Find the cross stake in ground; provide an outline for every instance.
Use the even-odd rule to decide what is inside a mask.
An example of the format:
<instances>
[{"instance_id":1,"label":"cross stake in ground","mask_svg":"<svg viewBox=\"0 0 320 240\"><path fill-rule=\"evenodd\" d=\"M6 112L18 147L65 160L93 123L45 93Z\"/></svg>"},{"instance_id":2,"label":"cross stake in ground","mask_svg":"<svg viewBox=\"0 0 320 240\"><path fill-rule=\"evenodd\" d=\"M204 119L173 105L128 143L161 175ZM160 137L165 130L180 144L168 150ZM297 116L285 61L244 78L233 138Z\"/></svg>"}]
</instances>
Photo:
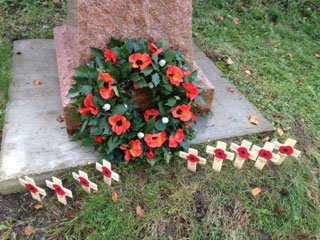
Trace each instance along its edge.
<instances>
[{"instance_id":1,"label":"cross stake in ground","mask_svg":"<svg viewBox=\"0 0 320 240\"><path fill-rule=\"evenodd\" d=\"M254 165L257 169L262 170L268 161L269 160L275 163L279 160L280 156L279 155L272 152L274 150L275 146L274 144L270 142L266 142L263 148L260 147L255 145L253 146L251 151L257 154L258 157Z\"/></svg>"},{"instance_id":2,"label":"cross stake in ground","mask_svg":"<svg viewBox=\"0 0 320 240\"><path fill-rule=\"evenodd\" d=\"M42 201L42 199L43 198L47 195L45 190L37 186L36 187L35 181L31 178L27 176L25 176L24 179L19 178L19 181L22 186L23 186L28 190L29 190L32 196L32 198L38 201ZM44 196L41 198L41 195Z\"/></svg>"},{"instance_id":3,"label":"cross stake in ground","mask_svg":"<svg viewBox=\"0 0 320 240\"><path fill-rule=\"evenodd\" d=\"M195 172L196 172L197 163L202 164L206 164L206 159L198 156L198 150L191 148L189 148L188 153L181 151L179 153L179 157L183 158L188 160L188 164L187 167L190 171Z\"/></svg>"},{"instance_id":4,"label":"cross stake in ground","mask_svg":"<svg viewBox=\"0 0 320 240\"><path fill-rule=\"evenodd\" d=\"M230 149L236 152L237 152L236 157L234 162L234 166L239 169L241 169L246 159L248 159L255 160L257 157L257 153L255 152L250 151L250 149L252 145L252 143L246 140L243 140L240 146L239 145L235 143L231 143Z\"/></svg>"},{"instance_id":5,"label":"cross stake in ground","mask_svg":"<svg viewBox=\"0 0 320 240\"><path fill-rule=\"evenodd\" d=\"M91 193L91 189L95 191L97 191L98 190L97 185L89 180L88 177L87 173L83 172L84 171L79 170L79 174L78 174L74 172L72 174L74 179L78 181L81 185L84 190L88 193L90 194Z\"/></svg>"},{"instance_id":6,"label":"cross stake in ground","mask_svg":"<svg viewBox=\"0 0 320 240\"><path fill-rule=\"evenodd\" d=\"M291 156L297 158L300 156L301 152L293 147L297 144L297 142L296 140L288 138L285 142L286 143L282 144L276 141L272 143L275 144L275 149L278 149L279 151L280 158L279 161L275 162L276 165L281 165L286 158L286 157Z\"/></svg>"},{"instance_id":7,"label":"cross stake in ground","mask_svg":"<svg viewBox=\"0 0 320 240\"><path fill-rule=\"evenodd\" d=\"M66 197L73 198L73 194L72 193L69 189L64 188L61 180L60 179L53 176L52 178L53 182L51 182L48 180L46 180L46 183L47 187L55 191L56 195L57 195L58 201L65 205L67 205L67 202Z\"/></svg>"},{"instance_id":8,"label":"cross stake in ground","mask_svg":"<svg viewBox=\"0 0 320 240\"><path fill-rule=\"evenodd\" d=\"M214 171L220 172L222 167L222 164L224 159L228 159L232 161L234 158L234 153L233 153L226 151L227 145L225 142L218 141L216 147L208 146L207 145L206 152L209 154L213 154L214 156L214 160L213 165L212 167Z\"/></svg>"},{"instance_id":9,"label":"cross stake in ground","mask_svg":"<svg viewBox=\"0 0 320 240\"><path fill-rule=\"evenodd\" d=\"M101 172L104 176L104 180L106 184L110 187L111 185L111 179L116 180L114 181L119 181L119 175L111 170L111 163L104 159L103 160L103 164L96 163L96 169Z\"/></svg>"}]
</instances>

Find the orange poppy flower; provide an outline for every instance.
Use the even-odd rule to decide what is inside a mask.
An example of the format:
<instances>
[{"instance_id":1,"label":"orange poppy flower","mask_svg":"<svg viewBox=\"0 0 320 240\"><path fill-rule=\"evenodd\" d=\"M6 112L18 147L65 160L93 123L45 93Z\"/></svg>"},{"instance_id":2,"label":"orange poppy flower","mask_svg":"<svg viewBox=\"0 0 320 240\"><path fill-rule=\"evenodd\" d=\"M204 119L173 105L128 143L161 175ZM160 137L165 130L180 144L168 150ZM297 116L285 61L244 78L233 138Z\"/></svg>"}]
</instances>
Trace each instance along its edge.
<instances>
[{"instance_id":1,"label":"orange poppy flower","mask_svg":"<svg viewBox=\"0 0 320 240\"><path fill-rule=\"evenodd\" d=\"M151 118L157 118L155 117L159 116L159 111L155 109L149 109L151 110L146 110L144 113L144 117L145 121L147 121Z\"/></svg>"},{"instance_id":2,"label":"orange poppy flower","mask_svg":"<svg viewBox=\"0 0 320 240\"><path fill-rule=\"evenodd\" d=\"M137 53L129 56L129 62L131 62L133 68L140 68L140 70L144 70L144 68L151 64L152 60L152 59L149 54L145 54Z\"/></svg>"},{"instance_id":3,"label":"orange poppy flower","mask_svg":"<svg viewBox=\"0 0 320 240\"><path fill-rule=\"evenodd\" d=\"M195 99L198 95L198 89L195 85L188 83L184 83L183 86L187 92L186 91L186 96L191 100Z\"/></svg>"},{"instance_id":4,"label":"orange poppy flower","mask_svg":"<svg viewBox=\"0 0 320 240\"><path fill-rule=\"evenodd\" d=\"M166 133L164 132L160 132L156 134L146 134L144 138L145 141L147 145L151 148L156 148L161 147L166 140Z\"/></svg>"},{"instance_id":5,"label":"orange poppy flower","mask_svg":"<svg viewBox=\"0 0 320 240\"><path fill-rule=\"evenodd\" d=\"M116 133L117 135L121 135L121 134L126 132L129 128L131 125L131 124L124 116L116 115L112 115L114 116L110 116L108 119L109 124L112 126L112 131Z\"/></svg>"},{"instance_id":6,"label":"orange poppy flower","mask_svg":"<svg viewBox=\"0 0 320 240\"><path fill-rule=\"evenodd\" d=\"M183 77L184 75L182 70L178 67L169 65L166 71L166 76L169 80L172 85L174 85L179 86L182 81L183 83Z\"/></svg>"},{"instance_id":7,"label":"orange poppy flower","mask_svg":"<svg viewBox=\"0 0 320 240\"><path fill-rule=\"evenodd\" d=\"M122 145L121 144L120 149L125 151L124 159L127 161L128 161L132 158L130 157L139 157L142 153L142 148L140 140L132 140L126 145Z\"/></svg>"},{"instance_id":8,"label":"orange poppy flower","mask_svg":"<svg viewBox=\"0 0 320 240\"><path fill-rule=\"evenodd\" d=\"M158 55L163 52L163 48L158 48L154 43L150 43L148 44L149 52L156 54L157 55Z\"/></svg>"},{"instance_id":9,"label":"orange poppy flower","mask_svg":"<svg viewBox=\"0 0 320 240\"><path fill-rule=\"evenodd\" d=\"M103 80L104 82L99 91L102 98L105 99L110 99L114 97L114 91L112 87L113 82L113 78L107 73L100 73L98 77L98 80Z\"/></svg>"},{"instance_id":10,"label":"orange poppy flower","mask_svg":"<svg viewBox=\"0 0 320 240\"><path fill-rule=\"evenodd\" d=\"M79 106L78 111L79 111L81 115L85 115L87 112L91 112L93 115L97 115L98 113L98 108L93 104L92 97L92 93L90 93L85 97L84 102L84 108L83 108Z\"/></svg>"},{"instance_id":11,"label":"orange poppy flower","mask_svg":"<svg viewBox=\"0 0 320 240\"><path fill-rule=\"evenodd\" d=\"M192 112L190 110L190 104L185 104L178 106L174 108L171 110L171 114L172 114L174 118L177 118L181 120L182 121L188 121L190 120L192 116Z\"/></svg>"},{"instance_id":12,"label":"orange poppy flower","mask_svg":"<svg viewBox=\"0 0 320 240\"><path fill-rule=\"evenodd\" d=\"M115 54L112 50L108 49L104 52L104 56L106 63L109 59L113 65L114 64L115 64L117 60L117 58Z\"/></svg>"},{"instance_id":13,"label":"orange poppy flower","mask_svg":"<svg viewBox=\"0 0 320 240\"><path fill-rule=\"evenodd\" d=\"M183 141L184 136L183 129L179 129L181 128L177 129L176 135L175 136L171 135L169 137L169 147L174 148L176 148L179 144L179 143Z\"/></svg>"}]
</instances>

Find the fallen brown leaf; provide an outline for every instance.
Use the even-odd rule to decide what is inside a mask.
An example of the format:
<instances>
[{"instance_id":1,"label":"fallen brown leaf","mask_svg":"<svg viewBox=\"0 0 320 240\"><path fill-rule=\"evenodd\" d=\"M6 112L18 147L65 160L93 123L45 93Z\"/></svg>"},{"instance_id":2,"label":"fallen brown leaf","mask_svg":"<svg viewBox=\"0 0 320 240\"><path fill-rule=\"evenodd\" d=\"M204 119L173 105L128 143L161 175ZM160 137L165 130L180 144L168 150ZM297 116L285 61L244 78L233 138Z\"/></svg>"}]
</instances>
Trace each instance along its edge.
<instances>
[{"instance_id":1,"label":"fallen brown leaf","mask_svg":"<svg viewBox=\"0 0 320 240\"><path fill-rule=\"evenodd\" d=\"M20 51L16 51L17 56L18 55L21 55L23 53Z\"/></svg>"},{"instance_id":2,"label":"fallen brown leaf","mask_svg":"<svg viewBox=\"0 0 320 240\"><path fill-rule=\"evenodd\" d=\"M265 136L265 137L260 140L264 142L265 142L270 140L270 136Z\"/></svg>"},{"instance_id":3,"label":"fallen brown leaf","mask_svg":"<svg viewBox=\"0 0 320 240\"><path fill-rule=\"evenodd\" d=\"M168 175L171 180L173 180L177 178L174 172L169 172Z\"/></svg>"},{"instance_id":4,"label":"fallen brown leaf","mask_svg":"<svg viewBox=\"0 0 320 240\"><path fill-rule=\"evenodd\" d=\"M59 3L61 1L59 0L52 0L53 3Z\"/></svg>"},{"instance_id":5,"label":"fallen brown leaf","mask_svg":"<svg viewBox=\"0 0 320 240\"><path fill-rule=\"evenodd\" d=\"M313 193L309 191L307 192L307 196L309 200L313 200L314 198Z\"/></svg>"},{"instance_id":6,"label":"fallen brown leaf","mask_svg":"<svg viewBox=\"0 0 320 240\"><path fill-rule=\"evenodd\" d=\"M249 117L249 122L254 125L258 125L259 123L259 121L257 117L252 115L250 116Z\"/></svg>"},{"instance_id":7,"label":"fallen brown leaf","mask_svg":"<svg viewBox=\"0 0 320 240\"><path fill-rule=\"evenodd\" d=\"M280 207L275 207L274 210L277 214L278 213L283 214L284 213L284 209Z\"/></svg>"},{"instance_id":8,"label":"fallen brown leaf","mask_svg":"<svg viewBox=\"0 0 320 240\"><path fill-rule=\"evenodd\" d=\"M233 87L229 86L226 87L227 91L229 91L230 93L234 93L235 91Z\"/></svg>"},{"instance_id":9,"label":"fallen brown leaf","mask_svg":"<svg viewBox=\"0 0 320 240\"><path fill-rule=\"evenodd\" d=\"M293 54L289 52L289 53L286 54L287 58L291 58L289 59L293 58Z\"/></svg>"},{"instance_id":10,"label":"fallen brown leaf","mask_svg":"<svg viewBox=\"0 0 320 240\"><path fill-rule=\"evenodd\" d=\"M24 227L23 231L26 236L30 236L32 234L33 230L31 226L27 225L28 226Z\"/></svg>"},{"instance_id":11,"label":"fallen brown leaf","mask_svg":"<svg viewBox=\"0 0 320 240\"><path fill-rule=\"evenodd\" d=\"M44 207L40 204L35 204L34 207L34 209L38 210L43 208Z\"/></svg>"},{"instance_id":12,"label":"fallen brown leaf","mask_svg":"<svg viewBox=\"0 0 320 240\"><path fill-rule=\"evenodd\" d=\"M254 197L258 196L261 192L263 190L261 188L257 187L258 188L253 188L251 192Z\"/></svg>"},{"instance_id":13,"label":"fallen brown leaf","mask_svg":"<svg viewBox=\"0 0 320 240\"><path fill-rule=\"evenodd\" d=\"M34 80L32 81L33 85L39 86L37 85L40 85L42 83L41 80Z\"/></svg>"},{"instance_id":14,"label":"fallen brown leaf","mask_svg":"<svg viewBox=\"0 0 320 240\"><path fill-rule=\"evenodd\" d=\"M143 208L139 205L137 205L136 208L136 214L139 221L144 215L144 212Z\"/></svg>"},{"instance_id":15,"label":"fallen brown leaf","mask_svg":"<svg viewBox=\"0 0 320 240\"><path fill-rule=\"evenodd\" d=\"M116 203L118 201L118 197L119 197L116 191L112 191L112 201Z\"/></svg>"},{"instance_id":16,"label":"fallen brown leaf","mask_svg":"<svg viewBox=\"0 0 320 240\"><path fill-rule=\"evenodd\" d=\"M137 182L137 186L140 188L145 185L148 180L148 176L147 176L146 172L143 171L140 175Z\"/></svg>"},{"instance_id":17,"label":"fallen brown leaf","mask_svg":"<svg viewBox=\"0 0 320 240\"><path fill-rule=\"evenodd\" d=\"M244 70L245 74L249 76L252 75L252 71L250 70L245 70L245 72Z\"/></svg>"},{"instance_id":18,"label":"fallen brown leaf","mask_svg":"<svg viewBox=\"0 0 320 240\"><path fill-rule=\"evenodd\" d=\"M55 119L59 122L64 122L65 120L65 119L64 115L60 115Z\"/></svg>"},{"instance_id":19,"label":"fallen brown leaf","mask_svg":"<svg viewBox=\"0 0 320 240\"><path fill-rule=\"evenodd\" d=\"M230 65L234 64L233 60L231 60L233 59L229 57L225 59L225 62L229 65Z\"/></svg>"},{"instance_id":20,"label":"fallen brown leaf","mask_svg":"<svg viewBox=\"0 0 320 240\"><path fill-rule=\"evenodd\" d=\"M240 24L240 19L235 17L233 19L233 23L237 25Z\"/></svg>"},{"instance_id":21,"label":"fallen brown leaf","mask_svg":"<svg viewBox=\"0 0 320 240\"><path fill-rule=\"evenodd\" d=\"M72 211L68 211L66 215L66 217L70 219L74 217L74 215Z\"/></svg>"},{"instance_id":22,"label":"fallen brown leaf","mask_svg":"<svg viewBox=\"0 0 320 240\"><path fill-rule=\"evenodd\" d=\"M316 175L320 173L318 170L310 170L310 173L314 175Z\"/></svg>"},{"instance_id":23,"label":"fallen brown leaf","mask_svg":"<svg viewBox=\"0 0 320 240\"><path fill-rule=\"evenodd\" d=\"M284 131L281 127L277 129L278 134L281 136L285 135L284 134Z\"/></svg>"},{"instance_id":24,"label":"fallen brown leaf","mask_svg":"<svg viewBox=\"0 0 320 240\"><path fill-rule=\"evenodd\" d=\"M316 53L314 54L316 58L320 58L320 51L316 51L318 52L314 52Z\"/></svg>"}]
</instances>

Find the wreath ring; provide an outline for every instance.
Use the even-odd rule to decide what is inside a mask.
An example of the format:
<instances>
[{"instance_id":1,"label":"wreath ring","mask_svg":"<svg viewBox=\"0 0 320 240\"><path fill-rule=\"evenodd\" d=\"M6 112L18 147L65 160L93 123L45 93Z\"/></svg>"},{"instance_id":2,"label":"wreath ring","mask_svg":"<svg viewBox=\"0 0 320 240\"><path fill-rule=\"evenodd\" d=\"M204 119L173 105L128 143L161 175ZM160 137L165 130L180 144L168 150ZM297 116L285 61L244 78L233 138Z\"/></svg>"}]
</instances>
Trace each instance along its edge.
<instances>
[{"instance_id":1,"label":"wreath ring","mask_svg":"<svg viewBox=\"0 0 320 240\"><path fill-rule=\"evenodd\" d=\"M203 100L199 94L202 90L196 86L197 71L192 71L183 59L181 53L167 48L165 40L160 40L156 43L148 42L143 39L138 41L132 40L122 41L111 38L107 49L103 51L95 48L90 48L94 59L74 69L76 75L73 77L74 83L69 90L68 97L72 99L77 110L72 116L81 122L81 128L74 136L74 140L81 140L83 146L94 146L101 153L103 157L110 161L114 160L120 162L133 160L146 161L153 165L163 159L169 162L172 156L177 155L180 150L184 150L188 148L191 140L195 137L194 127L196 118L194 113L196 108L195 100L203 104Z\"/></svg>"}]
</instances>

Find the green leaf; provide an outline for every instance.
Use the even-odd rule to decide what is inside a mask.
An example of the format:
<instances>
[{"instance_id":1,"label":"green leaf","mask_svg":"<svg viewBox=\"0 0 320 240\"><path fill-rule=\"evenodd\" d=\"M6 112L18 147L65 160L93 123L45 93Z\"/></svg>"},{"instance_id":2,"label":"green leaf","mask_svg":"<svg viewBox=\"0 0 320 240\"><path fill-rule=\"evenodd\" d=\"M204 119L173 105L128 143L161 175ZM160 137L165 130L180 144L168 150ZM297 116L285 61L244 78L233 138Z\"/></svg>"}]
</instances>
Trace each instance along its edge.
<instances>
[{"instance_id":1,"label":"green leaf","mask_svg":"<svg viewBox=\"0 0 320 240\"><path fill-rule=\"evenodd\" d=\"M148 86L148 85L145 79L143 78L140 79L136 82L138 87L139 88L143 88L147 86Z\"/></svg>"},{"instance_id":2,"label":"green leaf","mask_svg":"<svg viewBox=\"0 0 320 240\"><path fill-rule=\"evenodd\" d=\"M160 82L160 78L158 73L156 73L152 75L152 81L156 87Z\"/></svg>"},{"instance_id":3,"label":"green leaf","mask_svg":"<svg viewBox=\"0 0 320 240\"><path fill-rule=\"evenodd\" d=\"M165 115L166 113L165 107L164 106L162 102L159 102L158 105L159 110L160 114L161 115Z\"/></svg>"},{"instance_id":4,"label":"green leaf","mask_svg":"<svg viewBox=\"0 0 320 240\"><path fill-rule=\"evenodd\" d=\"M117 86L112 86L112 87L114 91L115 95L119 97L119 92Z\"/></svg>"},{"instance_id":5,"label":"green leaf","mask_svg":"<svg viewBox=\"0 0 320 240\"><path fill-rule=\"evenodd\" d=\"M165 55L165 59L167 63L172 63L174 60L176 55L174 51L168 51Z\"/></svg>"},{"instance_id":6,"label":"green leaf","mask_svg":"<svg viewBox=\"0 0 320 240\"><path fill-rule=\"evenodd\" d=\"M196 70L192 72L190 76L192 80L192 83L195 84L197 82L198 70Z\"/></svg>"},{"instance_id":7,"label":"green leaf","mask_svg":"<svg viewBox=\"0 0 320 240\"><path fill-rule=\"evenodd\" d=\"M107 143L107 147L108 146L106 150L107 154L111 153L114 149L118 147L121 142L121 138L119 136L115 135L114 135L110 137Z\"/></svg>"},{"instance_id":8,"label":"green leaf","mask_svg":"<svg viewBox=\"0 0 320 240\"><path fill-rule=\"evenodd\" d=\"M159 48L166 48L166 41L163 39L161 39L156 42L156 46Z\"/></svg>"},{"instance_id":9,"label":"green leaf","mask_svg":"<svg viewBox=\"0 0 320 240\"><path fill-rule=\"evenodd\" d=\"M199 102L200 104L205 105L206 104L203 98L201 98L203 97L199 95L195 100Z\"/></svg>"},{"instance_id":10,"label":"green leaf","mask_svg":"<svg viewBox=\"0 0 320 240\"><path fill-rule=\"evenodd\" d=\"M83 87L82 85L81 92L85 95L89 95L87 94L91 93L93 88L92 87L88 85L84 85Z\"/></svg>"},{"instance_id":11,"label":"green leaf","mask_svg":"<svg viewBox=\"0 0 320 240\"><path fill-rule=\"evenodd\" d=\"M73 69L77 76L82 77L88 78L89 76L89 72L92 72L93 70L93 69L87 66L80 66L78 67Z\"/></svg>"},{"instance_id":12,"label":"green leaf","mask_svg":"<svg viewBox=\"0 0 320 240\"><path fill-rule=\"evenodd\" d=\"M173 88L171 84L169 82L168 78L166 76L162 76L162 80L165 88L167 91L172 92Z\"/></svg>"},{"instance_id":13,"label":"green leaf","mask_svg":"<svg viewBox=\"0 0 320 240\"><path fill-rule=\"evenodd\" d=\"M162 123L162 120L160 119L158 120L157 120L155 124L155 128L159 131L164 131L166 128L166 124Z\"/></svg>"},{"instance_id":14,"label":"green leaf","mask_svg":"<svg viewBox=\"0 0 320 240\"><path fill-rule=\"evenodd\" d=\"M95 126L90 129L90 134L94 136L101 135L103 130L104 129L101 129L97 126Z\"/></svg>"},{"instance_id":15,"label":"green leaf","mask_svg":"<svg viewBox=\"0 0 320 240\"><path fill-rule=\"evenodd\" d=\"M146 124L144 123L134 123L131 127L130 129L133 131L138 131Z\"/></svg>"},{"instance_id":16,"label":"green leaf","mask_svg":"<svg viewBox=\"0 0 320 240\"><path fill-rule=\"evenodd\" d=\"M134 50L133 42L130 38L130 40L125 41L125 45L129 52L132 53Z\"/></svg>"},{"instance_id":17,"label":"green leaf","mask_svg":"<svg viewBox=\"0 0 320 240\"><path fill-rule=\"evenodd\" d=\"M89 120L90 119L86 119L82 124L80 131L81 133L84 132L84 131L86 128L88 124Z\"/></svg>"},{"instance_id":18,"label":"green leaf","mask_svg":"<svg viewBox=\"0 0 320 240\"><path fill-rule=\"evenodd\" d=\"M153 70L151 67L147 67L141 72L145 75L143 76L147 76L151 74Z\"/></svg>"},{"instance_id":19,"label":"green leaf","mask_svg":"<svg viewBox=\"0 0 320 240\"><path fill-rule=\"evenodd\" d=\"M120 105L117 105L111 109L113 114L122 115L128 110L123 104L118 104Z\"/></svg>"},{"instance_id":20,"label":"green leaf","mask_svg":"<svg viewBox=\"0 0 320 240\"><path fill-rule=\"evenodd\" d=\"M168 107L173 107L176 103L177 102L175 98L170 98L165 105L170 106Z\"/></svg>"},{"instance_id":21,"label":"green leaf","mask_svg":"<svg viewBox=\"0 0 320 240\"><path fill-rule=\"evenodd\" d=\"M94 144L94 140L90 138L85 139L83 142L82 140L81 146L89 146Z\"/></svg>"},{"instance_id":22,"label":"green leaf","mask_svg":"<svg viewBox=\"0 0 320 240\"><path fill-rule=\"evenodd\" d=\"M151 132L155 125L155 118L151 118L147 123L145 132L150 133L151 133Z\"/></svg>"},{"instance_id":23,"label":"green leaf","mask_svg":"<svg viewBox=\"0 0 320 240\"><path fill-rule=\"evenodd\" d=\"M184 141L180 143L180 145L186 152L189 148L189 143L188 143Z\"/></svg>"},{"instance_id":24,"label":"green leaf","mask_svg":"<svg viewBox=\"0 0 320 240\"><path fill-rule=\"evenodd\" d=\"M149 158L148 163L152 166L154 166L156 162L156 159L154 158L150 159Z\"/></svg>"},{"instance_id":25,"label":"green leaf","mask_svg":"<svg viewBox=\"0 0 320 240\"><path fill-rule=\"evenodd\" d=\"M153 61L157 63L158 61L158 55L154 54L152 54L152 57Z\"/></svg>"}]
</instances>

